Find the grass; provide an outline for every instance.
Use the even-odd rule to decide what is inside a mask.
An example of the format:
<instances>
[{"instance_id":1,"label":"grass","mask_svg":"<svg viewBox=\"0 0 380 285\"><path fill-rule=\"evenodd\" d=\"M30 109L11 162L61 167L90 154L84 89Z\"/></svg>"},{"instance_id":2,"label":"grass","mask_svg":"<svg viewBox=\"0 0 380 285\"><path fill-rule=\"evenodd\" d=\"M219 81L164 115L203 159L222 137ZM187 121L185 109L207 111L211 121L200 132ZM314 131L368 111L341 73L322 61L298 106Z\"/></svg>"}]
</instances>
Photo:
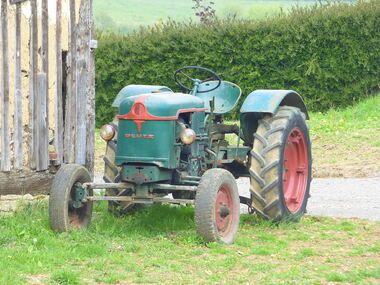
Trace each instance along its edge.
<instances>
[{"instance_id":1,"label":"grass","mask_svg":"<svg viewBox=\"0 0 380 285\"><path fill-rule=\"evenodd\" d=\"M330 176L359 177L377 175L380 173L380 163L378 154L380 153L380 92L377 95L357 103L352 107L344 109L332 109L325 113L310 113L310 132L313 143L313 152L315 176L320 177Z\"/></svg>"},{"instance_id":2,"label":"grass","mask_svg":"<svg viewBox=\"0 0 380 285\"><path fill-rule=\"evenodd\" d=\"M314 177L364 177L368 176L379 175L380 171L380 162L379 158L380 148L380 92L377 95L357 103L353 106L345 109L332 109L325 113L317 112L313 112L309 114L310 133L312 141L313 163ZM104 142L97 133L96 138L96 172L101 173L103 169L102 155L104 154L105 146ZM236 143L236 138L230 140L230 143Z\"/></svg>"},{"instance_id":3,"label":"grass","mask_svg":"<svg viewBox=\"0 0 380 285\"><path fill-rule=\"evenodd\" d=\"M142 26L153 25L164 21L170 19L177 21L187 21L190 19L195 19L193 7L193 2L190 0L114 0L112 1L94 0L94 9L95 23L98 28L105 29L120 30L126 32L133 30ZM241 18L260 19L280 13L282 10L287 11L291 6L298 5L302 6L314 4L316 1L299 1L295 0L283 1L267 1L245 0L217 0L215 6L217 17L236 16Z\"/></svg>"},{"instance_id":4,"label":"grass","mask_svg":"<svg viewBox=\"0 0 380 285\"><path fill-rule=\"evenodd\" d=\"M41 202L19 210L14 216L0 216L0 284L134 284L138 283L173 284L324 284L331 282L374 284L380 282L380 223L352 219L346 220L307 216L295 224L272 224L255 216L242 215L239 234L234 245L228 246L205 242L194 232L193 207L172 207L164 205L156 205L130 216L117 218L107 213L105 202L96 204L93 221L88 231L74 231L70 233L58 234L49 229L46 203Z\"/></svg>"}]
</instances>

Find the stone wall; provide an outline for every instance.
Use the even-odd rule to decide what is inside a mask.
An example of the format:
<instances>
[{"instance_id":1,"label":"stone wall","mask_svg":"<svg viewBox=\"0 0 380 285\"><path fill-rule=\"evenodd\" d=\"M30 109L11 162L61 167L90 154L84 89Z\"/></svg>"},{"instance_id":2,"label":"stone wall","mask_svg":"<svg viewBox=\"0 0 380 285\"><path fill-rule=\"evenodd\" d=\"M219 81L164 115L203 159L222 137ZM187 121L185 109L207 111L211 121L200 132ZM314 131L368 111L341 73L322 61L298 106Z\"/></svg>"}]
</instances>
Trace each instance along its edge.
<instances>
[{"instance_id":1,"label":"stone wall","mask_svg":"<svg viewBox=\"0 0 380 285\"><path fill-rule=\"evenodd\" d=\"M42 195L37 196L33 196L29 194L25 194L27 195L0 195L0 215L8 215L12 214L15 210L21 207L23 207L29 203L34 203L36 202L48 200L48 196Z\"/></svg>"}]
</instances>

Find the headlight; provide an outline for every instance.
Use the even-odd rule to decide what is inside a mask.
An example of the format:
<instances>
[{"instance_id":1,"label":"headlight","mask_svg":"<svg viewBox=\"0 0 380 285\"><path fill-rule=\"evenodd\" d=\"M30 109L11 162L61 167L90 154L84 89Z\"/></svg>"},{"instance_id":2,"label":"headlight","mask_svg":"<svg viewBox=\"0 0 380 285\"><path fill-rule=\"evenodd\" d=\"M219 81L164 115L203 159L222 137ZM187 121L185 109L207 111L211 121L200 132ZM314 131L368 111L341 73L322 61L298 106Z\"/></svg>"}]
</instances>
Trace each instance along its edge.
<instances>
[{"instance_id":1,"label":"headlight","mask_svg":"<svg viewBox=\"0 0 380 285\"><path fill-rule=\"evenodd\" d=\"M195 131L189 128L185 129L181 132L180 137L181 140L184 144L189 145L193 143L196 139L196 135Z\"/></svg>"},{"instance_id":2,"label":"headlight","mask_svg":"<svg viewBox=\"0 0 380 285\"><path fill-rule=\"evenodd\" d=\"M111 125L107 124L103 126L102 126L100 130L100 134L101 138L105 140L106 141L112 140L114 137L116 132L114 127Z\"/></svg>"}]
</instances>

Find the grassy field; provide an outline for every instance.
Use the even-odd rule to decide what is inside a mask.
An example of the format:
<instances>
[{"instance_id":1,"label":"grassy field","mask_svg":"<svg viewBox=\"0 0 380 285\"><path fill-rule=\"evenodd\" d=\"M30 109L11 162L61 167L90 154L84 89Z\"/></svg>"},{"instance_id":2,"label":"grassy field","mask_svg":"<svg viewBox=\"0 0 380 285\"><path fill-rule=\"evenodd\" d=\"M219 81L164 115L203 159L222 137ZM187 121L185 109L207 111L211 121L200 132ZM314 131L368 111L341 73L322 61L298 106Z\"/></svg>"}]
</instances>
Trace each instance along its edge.
<instances>
[{"instance_id":1,"label":"grassy field","mask_svg":"<svg viewBox=\"0 0 380 285\"><path fill-rule=\"evenodd\" d=\"M235 245L227 246L205 242L195 234L192 207L172 207L161 205L154 206L130 216L116 218L108 214L104 203L97 204L94 214L93 222L88 230L62 234L53 233L49 228L46 201L31 206L27 206L20 210L13 216L0 216L0 284L200 284L380 284L380 224L362 220L326 218L307 216L295 224L281 224L275 225L253 216L245 215L241 217L240 229Z\"/></svg>"},{"instance_id":2,"label":"grassy field","mask_svg":"<svg viewBox=\"0 0 380 285\"><path fill-rule=\"evenodd\" d=\"M94 0L94 10L95 22L97 27L103 29L121 30L127 32L142 26L152 25L170 19L177 21L185 21L196 18L192 9L193 3L191 0L114 0L112 1ZM235 16L242 18L259 19L277 14L282 10L286 11L295 5L306 6L314 3L317 1L299 1L295 0L273 1L239 0L215 0L216 13L218 17Z\"/></svg>"},{"instance_id":3,"label":"grassy field","mask_svg":"<svg viewBox=\"0 0 380 285\"><path fill-rule=\"evenodd\" d=\"M332 109L325 113L311 113L309 122L310 126L310 130L313 146L313 173L314 177L362 177L380 175L380 92L377 95L357 103L355 106L345 109ZM102 156L105 150L105 143L97 134L96 139L96 172L100 174L103 170L103 165Z\"/></svg>"}]
</instances>

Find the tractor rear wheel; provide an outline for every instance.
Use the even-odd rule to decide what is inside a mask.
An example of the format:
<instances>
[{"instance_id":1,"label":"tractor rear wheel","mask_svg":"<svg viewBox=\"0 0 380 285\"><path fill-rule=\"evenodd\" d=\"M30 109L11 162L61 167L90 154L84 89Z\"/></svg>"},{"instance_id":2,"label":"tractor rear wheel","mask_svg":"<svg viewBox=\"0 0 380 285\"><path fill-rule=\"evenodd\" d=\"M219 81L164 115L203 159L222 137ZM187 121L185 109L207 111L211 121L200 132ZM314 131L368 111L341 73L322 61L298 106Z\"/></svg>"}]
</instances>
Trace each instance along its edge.
<instances>
[{"instance_id":1,"label":"tractor rear wheel","mask_svg":"<svg viewBox=\"0 0 380 285\"><path fill-rule=\"evenodd\" d=\"M107 183L116 183L120 182L120 167L115 165L115 159L117 143L118 123L118 118L115 116L114 120L109 124L114 127L115 131L115 135L113 140L107 141L106 152L103 158L105 164L103 180ZM143 207L143 204L132 204L128 202L108 201L108 211L114 215L119 216L127 214ZM128 191L121 191L118 189L107 189L105 194L108 196L124 196L129 194Z\"/></svg>"},{"instance_id":2,"label":"tractor rear wheel","mask_svg":"<svg viewBox=\"0 0 380 285\"><path fill-rule=\"evenodd\" d=\"M195 200L195 221L197 233L204 237L204 239L210 242L216 242L228 244L233 244L238 229L240 212L240 203L237 184L232 174L228 170L215 168L206 171L202 177L197 189Z\"/></svg>"},{"instance_id":3,"label":"tractor rear wheel","mask_svg":"<svg viewBox=\"0 0 380 285\"><path fill-rule=\"evenodd\" d=\"M312 168L311 142L309 135L308 127L305 121L306 116L297 107L281 106L276 114L272 115L266 115L259 123L258 129L254 135L254 140L253 147L251 151L251 163L249 171L251 175L251 188L252 208L260 215L270 220L279 221L283 220L298 221L306 211L306 208L309 196Z\"/></svg>"}]
</instances>

